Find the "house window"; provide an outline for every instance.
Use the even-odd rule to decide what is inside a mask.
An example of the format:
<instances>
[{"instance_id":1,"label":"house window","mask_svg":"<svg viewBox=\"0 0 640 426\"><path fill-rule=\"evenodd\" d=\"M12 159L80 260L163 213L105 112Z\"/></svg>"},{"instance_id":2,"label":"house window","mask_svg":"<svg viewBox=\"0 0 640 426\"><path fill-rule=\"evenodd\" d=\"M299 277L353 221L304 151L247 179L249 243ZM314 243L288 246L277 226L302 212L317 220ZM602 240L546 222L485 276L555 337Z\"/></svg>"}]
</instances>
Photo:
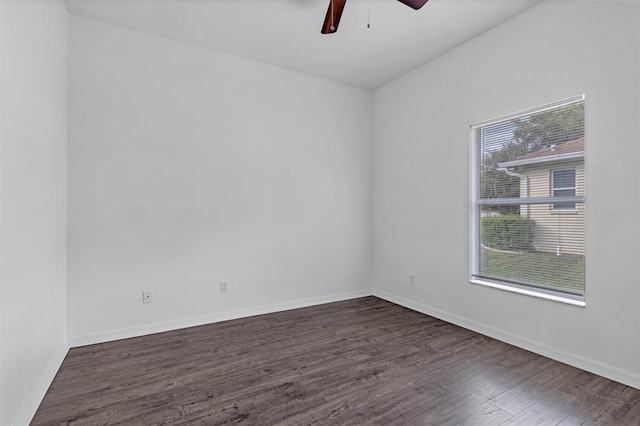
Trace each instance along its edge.
<instances>
[{"instance_id":1,"label":"house window","mask_svg":"<svg viewBox=\"0 0 640 426\"><path fill-rule=\"evenodd\" d=\"M584 230L585 212L584 158L585 154L584 119L584 95L476 124L471 126L470 252L470 282L528 295L584 306L585 284Z\"/></svg>"},{"instance_id":2,"label":"house window","mask_svg":"<svg viewBox=\"0 0 640 426\"><path fill-rule=\"evenodd\" d=\"M572 197L576 195L576 169L560 169L551 171L551 193L554 198L568 197ZM576 203L568 202L563 203L555 203L552 205L554 210L576 210Z\"/></svg>"}]
</instances>

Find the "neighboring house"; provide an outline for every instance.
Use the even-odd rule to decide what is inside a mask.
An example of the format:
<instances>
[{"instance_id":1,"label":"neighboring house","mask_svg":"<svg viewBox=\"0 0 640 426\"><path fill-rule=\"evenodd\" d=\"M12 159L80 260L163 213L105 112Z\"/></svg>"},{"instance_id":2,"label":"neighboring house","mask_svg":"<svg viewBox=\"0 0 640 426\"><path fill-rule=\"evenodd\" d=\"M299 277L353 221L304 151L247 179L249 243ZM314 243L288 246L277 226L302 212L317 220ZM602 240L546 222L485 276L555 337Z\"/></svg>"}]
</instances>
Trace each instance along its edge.
<instances>
[{"instance_id":1,"label":"neighboring house","mask_svg":"<svg viewBox=\"0 0 640 426\"><path fill-rule=\"evenodd\" d=\"M510 175L520 177L520 198L532 197L584 196L584 138L579 138L542 149L503 163L498 164L499 169ZM584 203L557 203L538 205L521 205L521 215L535 220L534 248L539 251L554 252L558 254L584 254Z\"/></svg>"}]
</instances>

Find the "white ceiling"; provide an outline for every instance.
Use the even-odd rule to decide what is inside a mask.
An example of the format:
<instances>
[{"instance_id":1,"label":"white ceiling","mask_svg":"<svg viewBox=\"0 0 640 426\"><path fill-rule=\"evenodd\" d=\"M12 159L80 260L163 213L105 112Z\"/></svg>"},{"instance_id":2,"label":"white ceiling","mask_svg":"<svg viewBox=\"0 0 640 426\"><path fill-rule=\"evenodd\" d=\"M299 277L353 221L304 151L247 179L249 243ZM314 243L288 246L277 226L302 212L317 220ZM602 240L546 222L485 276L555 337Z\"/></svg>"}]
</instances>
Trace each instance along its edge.
<instances>
[{"instance_id":1,"label":"white ceiling","mask_svg":"<svg viewBox=\"0 0 640 426\"><path fill-rule=\"evenodd\" d=\"M431 0L418 12L394 0L348 0L337 34L321 35L320 29L330 0L65 0L70 13L139 31L197 45L312 75L361 87L373 89L383 85L533 6L541 0ZM372 28L366 27L369 18Z\"/></svg>"}]
</instances>

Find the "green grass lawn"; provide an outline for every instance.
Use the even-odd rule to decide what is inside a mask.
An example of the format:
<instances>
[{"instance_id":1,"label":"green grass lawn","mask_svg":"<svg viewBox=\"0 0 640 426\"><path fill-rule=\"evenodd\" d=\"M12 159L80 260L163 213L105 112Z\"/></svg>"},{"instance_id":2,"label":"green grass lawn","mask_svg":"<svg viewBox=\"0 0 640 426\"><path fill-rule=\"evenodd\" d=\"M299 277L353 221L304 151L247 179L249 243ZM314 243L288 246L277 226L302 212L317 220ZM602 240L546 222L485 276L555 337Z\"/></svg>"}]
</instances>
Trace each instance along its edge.
<instances>
[{"instance_id":1,"label":"green grass lawn","mask_svg":"<svg viewBox=\"0 0 640 426\"><path fill-rule=\"evenodd\" d=\"M564 255L558 256L552 253L536 252L514 253L504 253L482 248L481 255L481 275L523 283L578 294L584 294L584 256L574 255Z\"/></svg>"}]
</instances>

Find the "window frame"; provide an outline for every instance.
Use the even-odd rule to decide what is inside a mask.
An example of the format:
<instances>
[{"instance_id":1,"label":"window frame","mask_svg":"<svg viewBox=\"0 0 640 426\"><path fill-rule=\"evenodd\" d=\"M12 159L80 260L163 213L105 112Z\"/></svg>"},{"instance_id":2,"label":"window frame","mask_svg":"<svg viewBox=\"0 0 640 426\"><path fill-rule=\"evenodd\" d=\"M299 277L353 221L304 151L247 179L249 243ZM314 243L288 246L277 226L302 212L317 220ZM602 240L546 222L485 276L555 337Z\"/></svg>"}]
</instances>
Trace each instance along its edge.
<instances>
[{"instance_id":1,"label":"window frame","mask_svg":"<svg viewBox=\"0 0 640 426\"><path fill-rule=\"evenodd\" d=\"M577 195L577 179L578 175L576 167L563 167L565 168L550 169L550 196L556 198L555 191L563 191L573 190L573 196ZM564 172L566 171L573 171L574 174L573 179L573 187L555 187L555 172ZM573 207L558 207L555 205L561 203L554 203L550 205L550 210L556 213L574 213L577 209L577 204L573 202Z\"/></svg>"},{"instance_id":2,"label":"window frame","mask_svg":"<svg viewBox=\"0 0 640 426\"><path fill-rule=\"evenodd\" d=\"M517 205L554 204L553 192L547 197L514 200L506 199L481 199L479 190L480 182L480 167L478 160L481 147L479 134L481 129L490 125L530 115L536 113L540 113L579 102L584 102L586 96L584 94L487 120L470 125L469 130L470 151L469 149L470 192L469 216L470 220L469 237L469 279L470 283L514 293L560 302L575 306L586 307L586 282L581 296L550 289L481 276L480 272L481 247L480 226L482 206L486 204ZM577 212L577 203L586 204L585 195L575 197L563 197L565 202L572 201L576 203L576 209L563 211L568 212ZM575 194L577 194L577 168L576 171L576 179ZM558 214L563 210L557 210Z\"/></svg>"}]
</instances>

